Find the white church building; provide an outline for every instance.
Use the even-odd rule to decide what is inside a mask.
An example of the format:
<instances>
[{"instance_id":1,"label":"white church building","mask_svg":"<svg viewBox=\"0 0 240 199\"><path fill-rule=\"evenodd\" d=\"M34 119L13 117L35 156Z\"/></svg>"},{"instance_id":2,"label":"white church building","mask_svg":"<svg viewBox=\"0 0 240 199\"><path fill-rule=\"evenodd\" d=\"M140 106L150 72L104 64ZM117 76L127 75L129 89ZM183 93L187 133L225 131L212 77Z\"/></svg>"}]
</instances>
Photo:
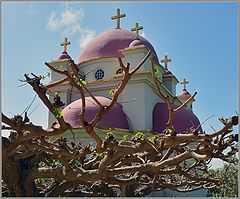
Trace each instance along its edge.
<instances>
[{"instance_id":1,"label":"white church building","mask_svg":"<svg viewBox=\"0 0 240 199\"><path fill-rule=\"evenodd\" d=\"M165 58L159 61L157 53L151 43L143 37L139 35L139 30L143 28L137 24L131 31L120 28L120 18L125 17L118 9L118 14L111 19L117 19L117 27L114 29L107 30L90 41L80 54L77 64L80 74L87 83L86 86L97 99L104 105L109 105L112 97L110 91L118 85L122 78L122 70L119 65L117 57L121 57L124 64L130 63L130 70L134 68L146 55L150 49L152 54L138 71L132 77L121 94L116 105L107 113L97 126L101 129L107 129L111 128L112 131L120 132L118 136L122 138L121 132L130 134L137 131L142 131L151 134L161 133L165 129L168 117L168 113L167 106L158 94L155 87L152 72L152 63L159 68L158 81L160 82L161 89L164 94L175 100L175 105L178 106L183 102L187 100L191 95L186 88L187 81L184 79L182 83L184 87L183 91L177 95L176 90L176 86L179 82L177 78L168 68L168 63L172 61L165 55L160 55ZM59 85L50 88L49 95L50 100L53 101L54 95L56 91L65 105L62 112L64 119L74 127L81 127L79 115L82 107L80 97L80 93L67 80ZM199 120L193 112L192 107L193 100L186 107L175 114L173 122L173 126L177 132L182 132L192 127L197 128L202 131ZM47 63L61 70L68 69L71 58L67 51L67 45L70 44L65 37L63 44L64 50L58 59ZM89 123L98 112L98 107L86 92L86 119ZM184 194L169 191L158 193L153 193L152 196L176 196L206 196L206 191L200 190L201 191ZM65 77L52 71L50 83ZM49 112L49 127L55 120L53 115Z\"/></svg>"}]
</instances>

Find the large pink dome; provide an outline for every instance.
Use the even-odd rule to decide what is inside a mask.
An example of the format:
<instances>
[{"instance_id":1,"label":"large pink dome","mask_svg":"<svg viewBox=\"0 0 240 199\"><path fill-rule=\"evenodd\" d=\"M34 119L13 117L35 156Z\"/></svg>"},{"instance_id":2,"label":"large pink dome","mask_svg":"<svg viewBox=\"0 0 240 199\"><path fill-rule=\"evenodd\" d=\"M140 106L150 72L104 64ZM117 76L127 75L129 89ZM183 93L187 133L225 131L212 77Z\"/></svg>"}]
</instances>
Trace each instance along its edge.
<instances>
[{"instance_id":1,"label":"large pink dome","mask_svg":"<svg viewBox=\"0 0 240 199\"><path fill-rule=\"evenodd\" d=\"M136 37L134 33L126 30L118 29L112 29L102 33L98 36L91 40L83 50L80 55L78 62L79 63L90 60L95 58L110 57L117 57L122 55L118 50L126 48L135 40L136 40ZM159 63L156 52L155 51L153 47L150 43L150 42L141 36L139 36L139 39L142 43L146 47L154 54L154 62Z\"/></svg>"},{"instance_id":2,"label":"large pink dome","mask_svg":"<svg viewBox=\"0 0 240 199\"><path fill-rule=\"evenodd\" d=\"M126 129L130 129L126 114L123 112L122 107L121 105L117 103L110 111L105 114L105 115L100 121L97 126L100 127L119 128ZM62 112L64 120L68 123L73 127L81 127L82 125L80 122L80 116L82 105L82 100L80 99L73 102L64 108ZM86 106L85 119L87 122L91 122L91 121L95 116L98 112L99 109L95 102L93 101L91 97L86 97ZM105 97L95 96L103 106L106 106L110 104L111 100Z\"/></svg>"},{"instance_id":3,"label":"large pink dome","mask_svg":"<svg viewBox=\"0 0 240 199\"><path fill-rule=\"evenodd\" d=\"M197 127L199 131L202 132L202 129L199 121L195 114L189 110L188 110L185 108L183 108L175 113L173 120L173 127L175 128L176 132L184 132L188 129L192 127L196 129ZM168 111L167 104L165 103L157 103L154 108L153 113L153 133L159 133L164 131L166 127L166 125L168 118Z\"/></svg>"}]
</instances>

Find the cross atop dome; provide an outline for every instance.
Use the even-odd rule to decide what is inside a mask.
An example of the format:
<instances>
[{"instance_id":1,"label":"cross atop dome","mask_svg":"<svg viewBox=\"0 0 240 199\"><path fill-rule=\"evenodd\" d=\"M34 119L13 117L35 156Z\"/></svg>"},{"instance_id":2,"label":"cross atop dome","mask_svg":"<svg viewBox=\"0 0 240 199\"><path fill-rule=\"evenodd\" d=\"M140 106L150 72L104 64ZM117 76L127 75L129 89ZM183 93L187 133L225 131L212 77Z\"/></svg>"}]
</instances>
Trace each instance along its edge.
<instances>
[{"instance_id":1,"label":"cross atop dome","mask_svg":"<svg viewBox=\"0 0 240 199\"><path fill-rule=\"evenodd\" d=\"M132 28L131 31L136 31L136 38L138 38L139 34L139 30L142 30L143 28L143 26L139 26L139 25L137 22L135 28Z\"/></svg>"},{"instance_id":2,"label":"cross atop dome","mask_svg":"<svg viewBox=\"0 0 240 199\"><path fill-rule=\"evenodd\" d=\"M67 45L70 45L72 43L66 39L68 38L64 38L64 39L63 43L59 44L62 46L64 46L64 51L62 52L67 52Z\"/></svg>"},{"instance_id":3,"label":"cross atop dome","mask_svg":"<svg viewBox=\"0 0 240 199\"><path fill-rule=\"evenodd\" d=\"M120 19L126 17L126 14L120 14L120 10L121 9L117 8L117 15L116 16L112 16L111 19L113 20L117 19L116 23L117 21L117 25L116 29L121 29L120 26Z\"/></svg>"},{"instance_id":4,"label":"cross atop dome","mask_svg":"<svg viewBox=\"0 0 240 199\"><path fill-rule=\"evenodd\" d=\"M186 91L186 85L189 84L189 81L186 81L185 77L183 80L184 81L180 83L184 85L184 89L182 90Z\"/></svg>"},{"instance_id":5,"label":"cross atop dome","mask_svg":"<svg viewBox=\"0 0 240 199\"><path fill-rule=\"evenodd\" d=\"M168 70L167 66L168 62L171 62L171 59L168 59L167 55L165 55L165 57L162 61L161 59L161 63L164 63L165 70Z\"/></svg>"}]
</instances>

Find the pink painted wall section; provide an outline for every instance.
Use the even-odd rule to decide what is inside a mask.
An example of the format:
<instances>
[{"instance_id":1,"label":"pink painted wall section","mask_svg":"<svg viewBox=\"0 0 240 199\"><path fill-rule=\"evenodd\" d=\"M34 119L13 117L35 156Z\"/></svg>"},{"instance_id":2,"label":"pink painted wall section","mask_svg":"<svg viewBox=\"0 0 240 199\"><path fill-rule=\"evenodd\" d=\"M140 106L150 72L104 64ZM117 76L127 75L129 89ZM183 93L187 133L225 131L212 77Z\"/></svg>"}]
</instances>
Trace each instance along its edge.
<instances>
[{"instance_id":1,"label":"pink painted wall section","mask_svg":"<svg viewBox=\"0 0 240 199\"><path fill-rule=\"evenodd\" d=\"M130 130L129 124L126 116L122 109L122 107L120 104L116 104L102 119L98 124L97 126L100 127L104 127L128 129ZM82 105L82 101L83 100L79 99L70 104L64 108L62 112L64 120L68 123L73 127L80 127L82 126L80 122L80 116ZM90 122L95 116L97 114L99 109L95 102L93 101L91 97L86 97L86 107L85 118L87 122ZM99 100L102 105L109 105L111 101L110 99L103 97L97 97L99 96L95 97Z\"/></svg>"},{"instance_id":2,"label":"pink painted wall section","mask_svg":"<svg viewBox=\"0 0 240 199\"><path fill-rule=\"evenodd\" d=\"M173 120L173 125L176 131L179 132L183 132L187 130L189 128L193 126L195 128L197 128L200 124L199 120L198 119L195 114L188 110L184 108L179 111L175 113ZM167 105L164 103L157 103L154 108L153 113L153 133L159 133L163 132L164 129L165 131L167 121L168 119L168 112ZM197 129L201 132L202 132L202 130L201 126Z\"/></svg>"},{"instance_id":3,"label":"pink painted wall section","mask_svg":"<svg viewBox=\"0 0 240 199\"><path fill-rule=\"evenodd\" d=\"M118 29L111 29L103 33L91 40L83 50L80 55L78 62L79 63L95 58L110 57L115 57L122 56L122 55L118 50L126 48L135 40L136 40L136 37L134 33L126 30ZM159 64L158 60L157 55L152 45L144 38L140 36L139 35L139 39L143 45L144 45L150 50L151 50L154 55L154 61Z\"/></svg>"}]
</instances>

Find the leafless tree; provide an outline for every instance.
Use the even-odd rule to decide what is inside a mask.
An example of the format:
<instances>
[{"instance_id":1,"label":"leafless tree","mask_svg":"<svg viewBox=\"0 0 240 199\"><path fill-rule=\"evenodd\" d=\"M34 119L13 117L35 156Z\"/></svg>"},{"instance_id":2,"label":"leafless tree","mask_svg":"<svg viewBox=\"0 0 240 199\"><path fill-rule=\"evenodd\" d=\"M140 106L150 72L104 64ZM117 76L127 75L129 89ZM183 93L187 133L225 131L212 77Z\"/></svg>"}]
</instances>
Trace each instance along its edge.
<instances>
[{"instance_id":1,"label":"leafless tree","mask_svg":"<svg viewBox=\"0 0 240 199\"><path fill-rule=\"evenodd\" d=\"M139 133L128 139L118 140L113 134L109 134L102 140L96 132L96 126L102 118L116 103L119 96L131 78L150 56L150 50L144 59L131 71L129 62L125 66L119 56L118 60L123 72L122 79L114 90L110 105L104 106L92 94L82 80L77 67L73 61L70 62L71 70L60 70L46 63L47 67L59 74L66 75L63 79L44 86L41 82L41 77L35 75L31 76L24 74L26 81L33 89L45 105L55 116L59 125L54 125L49 129L45 129L30 122L28 117L19 115L10 118L2 113L3 130L8 129L12 130L9 138L2 137L2 165L3 181L8 191L9 196L144 196L154 191L158 191L166 188L177 191L184 192L213 187L218 185L218 181L209 176L208 165L212 158L217 158L227 161L237 150L233 146L239 138L235 135L231 135L232 127L238 124L238 117L234 116L229 119L221 119L224 128L212 133L200 133L194 128L189 129L188 132L176 133L172 122L175 113L185 107L187 103L195 97L196 93L187 101L177 108L173 108L173 101L161 92L160 83L156 75L156 69L153 65L152 72L157 92L168 105L169 117L165 131L153 136L151 140L145 137L143 133ZM47 96L48 89L67 80L79 91L82 105L80 120L86 132L95 143L95 147L89 146L84 146L80 143L73 143L60 136L65 132L74 128L69 124L65 122L58 104L50 101ZM99 111L90 123L85 120L85 91L99 107ZM58 140L52 141L51 136L59 135ZM226 154L224 149L231 148L232 150Z\"/></svg>"}]
</instances>

